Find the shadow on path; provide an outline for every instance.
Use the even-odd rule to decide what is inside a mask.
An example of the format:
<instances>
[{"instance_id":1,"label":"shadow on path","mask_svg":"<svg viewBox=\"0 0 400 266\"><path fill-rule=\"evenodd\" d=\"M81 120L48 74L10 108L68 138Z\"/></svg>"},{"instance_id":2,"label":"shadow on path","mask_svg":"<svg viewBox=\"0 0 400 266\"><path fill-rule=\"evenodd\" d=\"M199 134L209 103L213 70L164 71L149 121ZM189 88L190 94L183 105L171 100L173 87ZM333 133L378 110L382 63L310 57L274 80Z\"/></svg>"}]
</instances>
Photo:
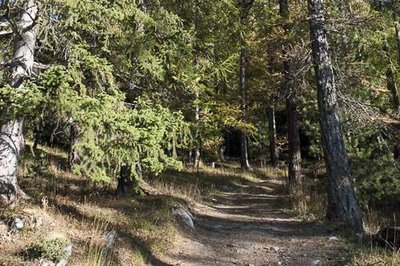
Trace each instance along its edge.
<instances>
[{"instance_id":1,"label":"shadow on path","mask_svg":"<svg viewBox=\"0 0 400 266\"><path fill-rule=\"evenodd\" d=\"M168 253L168 259L175 265L309 265L313 261L319 260L325 265L345 265L345 259L340 254L345 245L345 240L340 240L333 242L328 240L330 236L328 229L322 224L301 221L296 219L285 210L289 202L288 197L282 193L283 183L277 180L264 180L256 182L247 181L229 188L206 199L206 205L192 204L191 209L195 216L196 231L177 238L176 247Z\"/></svg>"}]
</instances>

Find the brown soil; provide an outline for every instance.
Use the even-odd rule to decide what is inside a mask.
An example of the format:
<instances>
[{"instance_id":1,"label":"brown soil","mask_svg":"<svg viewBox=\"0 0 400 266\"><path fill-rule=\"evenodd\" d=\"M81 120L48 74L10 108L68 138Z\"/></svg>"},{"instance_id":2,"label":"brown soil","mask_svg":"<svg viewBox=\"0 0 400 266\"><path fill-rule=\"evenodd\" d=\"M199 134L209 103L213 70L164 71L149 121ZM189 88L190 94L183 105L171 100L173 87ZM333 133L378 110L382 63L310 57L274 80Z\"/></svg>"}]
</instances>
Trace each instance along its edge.
<instances>
[{"instance_id":1,"label":"brown soil","mask_svg":"<svg viewBox=\"0 0 400 266\"><path fill-rule=\"evenodd\" d=\"M282 183L276 180L265 180L254 182L248 182L244 185L218 193L206 199L206 204L191 203L191 210L195 216L196 231L183 233L176 238L175 246L169 250L163 260L168 265L346 265L348 261L346 240L338 235L326 225L319 223L304 222L295 218L284 210L288 202L288 198L280 193L282 189ZM338 240L329 240L331 236L336 236Z\"/></svg>"}]
</instances>

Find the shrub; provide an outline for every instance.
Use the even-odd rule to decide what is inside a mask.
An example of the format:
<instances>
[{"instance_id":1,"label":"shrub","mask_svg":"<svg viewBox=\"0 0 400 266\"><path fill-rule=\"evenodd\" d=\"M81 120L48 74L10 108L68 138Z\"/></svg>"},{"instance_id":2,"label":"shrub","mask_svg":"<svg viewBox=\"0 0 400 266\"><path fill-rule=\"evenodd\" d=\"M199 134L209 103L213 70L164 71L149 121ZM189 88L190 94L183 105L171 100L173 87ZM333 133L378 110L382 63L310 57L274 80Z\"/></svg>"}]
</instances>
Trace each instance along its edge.
<instances>
[{"instance_id":1,"label":"shrub","mask_svg":"<svg viewBox=\"0 0 400 266\"><path fill-rule=\"evenodd\" d=\"M64 238L55 238L50 240L42 240L38 242L30 244L26 250L26 254L29 259L33 259L44 258L54 262L58 262L67 257L69 253L64 248L70 243L68 239Z\"/></svg>"}]
</instances>

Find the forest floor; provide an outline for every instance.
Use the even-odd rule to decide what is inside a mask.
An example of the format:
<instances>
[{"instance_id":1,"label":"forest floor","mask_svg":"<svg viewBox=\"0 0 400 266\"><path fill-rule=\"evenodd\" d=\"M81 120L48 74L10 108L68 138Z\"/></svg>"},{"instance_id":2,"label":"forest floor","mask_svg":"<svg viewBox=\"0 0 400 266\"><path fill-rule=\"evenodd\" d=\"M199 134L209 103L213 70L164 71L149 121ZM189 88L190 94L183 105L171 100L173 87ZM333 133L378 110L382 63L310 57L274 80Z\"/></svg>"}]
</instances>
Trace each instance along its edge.
<instances>
[{"instance_id":1,"label":"forest floor","mask_svg":"<svg viewBox=\"0 0 400 266\"><path fill-rule=\"evenodd\" d=\"M20 201L14 209L0 211L0 265L39 265L38 258L27 256L26 250L31 246L61 236L69 239L72 246L72 255L68 261L68 265L104 266L109 265L137 266L142 265L247 265L400 265L400 255L365 249L357 256L358 248L357 241L344 230L338 230L337 226L320 222L316 219L311 223L294 212L285 188L284 172L278 169L260 168L250 172L241 172L236 162L227 162L220 168L203 167L197 171L191 168L180 171L168 171L159 176L147 177L145 181L146 196L115 197L116 182L100 183L73 174L66 167L66 155L63 151L42 147L33 155L28 148L19 171L20 186L30 199ZM189 230L180 224L172 212L177 207L190 211L194 217L195 230ZM100 251L104 248L104 234L114 229L117 237L112 249L105 258ZM25 223L23 230L14 234L8 229L15 218L21 218ZM316 206L324 206L324 201L311 198L304 213Z\"/></svg>"},{"instance_id":2,"label":"forest floor","mask_svg":"<svg viewBox=\"0 0 400 266\"><path fill-rule=\"evenodd\" d=\"M270 178L266 179L247 180L234 186L227 187L204 198L202 204L196 203L189 204L190 209L194 215L195 228L193 232L177 236L174 247L167 252L165 262L172 265L345 265L349 263L350 247L348 240L333 229L325 224L313 222L305 222L294 217L288 210L289 200L283 189L284 183L280 178L275 179Z\"/></svg>"}]
</instances>

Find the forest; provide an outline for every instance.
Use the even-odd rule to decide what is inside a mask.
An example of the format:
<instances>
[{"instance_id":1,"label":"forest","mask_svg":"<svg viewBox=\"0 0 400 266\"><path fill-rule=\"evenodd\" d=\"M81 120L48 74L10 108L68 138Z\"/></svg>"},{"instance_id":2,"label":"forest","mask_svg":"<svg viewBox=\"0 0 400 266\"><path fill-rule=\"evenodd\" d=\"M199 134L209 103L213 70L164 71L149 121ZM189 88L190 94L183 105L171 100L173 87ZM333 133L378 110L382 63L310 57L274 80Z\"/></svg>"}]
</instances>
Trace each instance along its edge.
<instances>
[{"instance_id":1,"label":"forest","mask_svg":"<svg viewBox=\"0 0 400 266\"><path fill-rule=\"evenodd\" d=\"M341 265L400 265L400 228L397 223L400 207L400 1L388 0L0 0L0 255L0 265Z\"/></svg>"}]
</instances>

